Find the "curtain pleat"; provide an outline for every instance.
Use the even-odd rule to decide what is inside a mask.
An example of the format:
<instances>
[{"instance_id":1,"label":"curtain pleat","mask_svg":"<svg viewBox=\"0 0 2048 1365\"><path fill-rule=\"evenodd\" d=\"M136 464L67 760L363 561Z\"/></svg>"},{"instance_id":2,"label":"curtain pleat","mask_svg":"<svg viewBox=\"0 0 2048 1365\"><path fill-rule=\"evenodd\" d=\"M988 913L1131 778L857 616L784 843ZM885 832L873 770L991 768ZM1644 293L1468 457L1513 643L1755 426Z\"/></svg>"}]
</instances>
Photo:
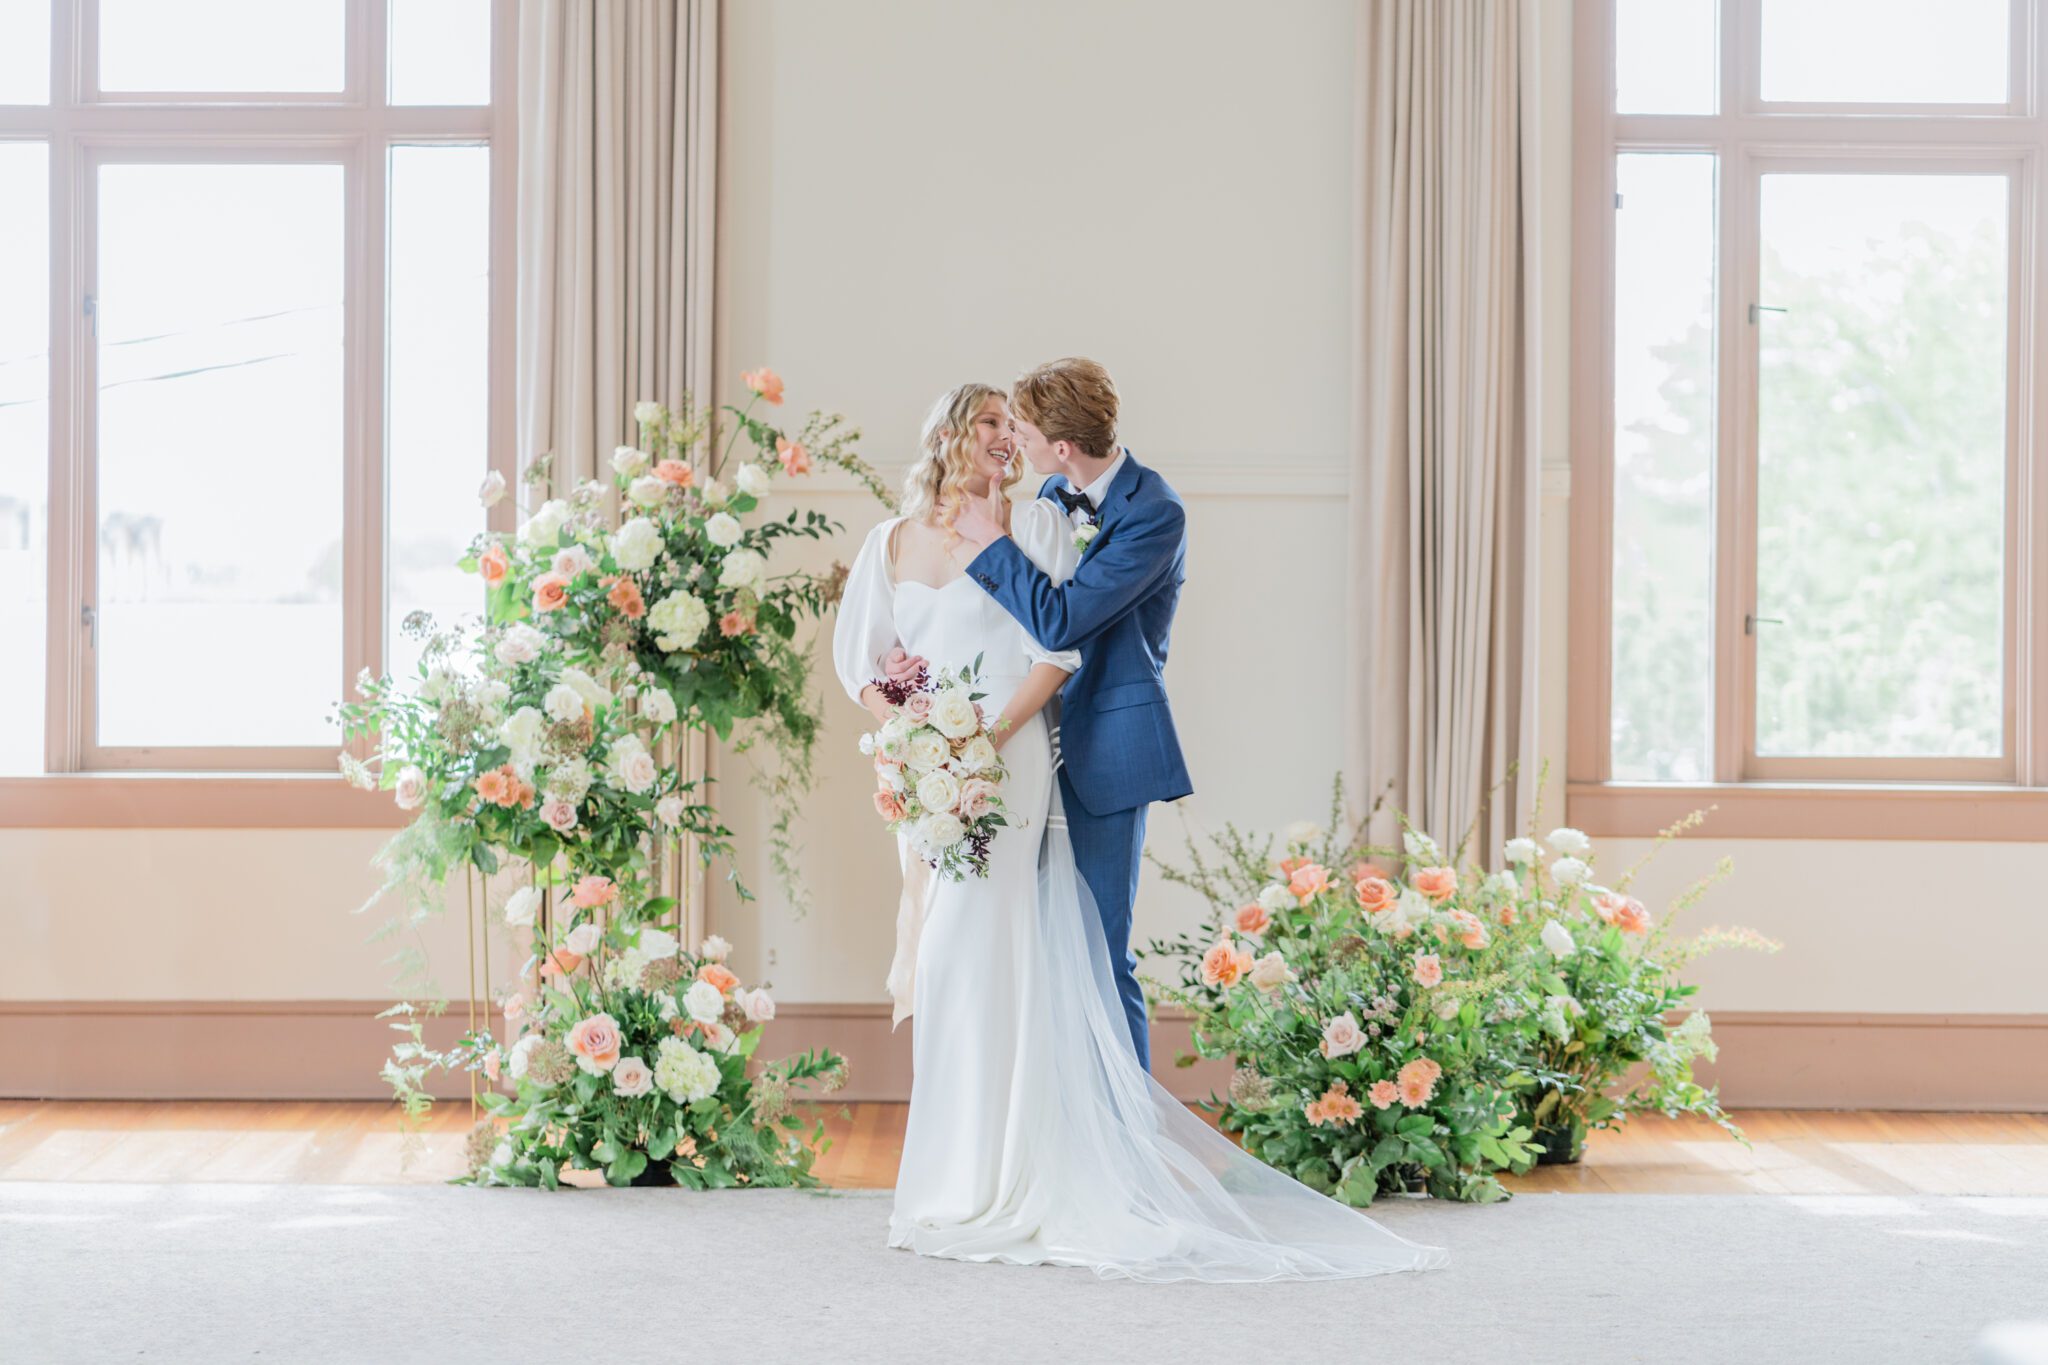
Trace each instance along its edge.
<instances>
[{"instance_id":1,"label":"curtain pleat","mask_svg":"<svg viewBox=\"0 0 2048 1365\"><path fill-rule=\"evenodd\" d=\"M1360 363L1351 523L1351 705L1347 774L1361 805L1382 795L1450 849L1472 830L1479 859L1496 864L1498 844L1525 823L1536 788L1535 492L1534 325L1533 11L1528 0L1374 0L1363 13L1360 118L1362 262L1357 336ZM1393 843L1399 829L1389 808L1374 823L1375 838Z\"/></svg>"},{"instance_id":2,"label":"curtain pleat","mask_svg":"<svg viewBox=\"0 0 2048 1365\"><path fill-rule=\"evenodd\" d=\"M713 283L711 251L715 221L718 0L524 0L520 8L518 302L518 427L522 459L552 452L554 492L565 491L581 478L607 477L610 450L636 437L630 409L641 398L677 404L687 395L710 398Z\"/></svg>"}]
</instances>

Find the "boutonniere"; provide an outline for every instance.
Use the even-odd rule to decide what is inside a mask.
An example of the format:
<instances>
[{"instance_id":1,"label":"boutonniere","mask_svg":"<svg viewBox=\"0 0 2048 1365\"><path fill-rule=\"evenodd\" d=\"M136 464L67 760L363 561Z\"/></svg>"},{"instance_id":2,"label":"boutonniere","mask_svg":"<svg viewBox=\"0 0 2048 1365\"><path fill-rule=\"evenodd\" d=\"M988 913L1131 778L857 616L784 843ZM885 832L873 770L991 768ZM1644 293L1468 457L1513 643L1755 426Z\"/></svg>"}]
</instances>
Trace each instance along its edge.
<instances>
[{"instance_id":1,"label":"boutonniere","mask_svg":"<svg viewBox=\"0 0 2048 1365\"><path fill-rule=\"evenodd\" d=\"M1100 525L1092 519L1077 522L1074 531L1073 542L1076 548L1084 554L1100 532Z\"/></svg>"}]
</instances>

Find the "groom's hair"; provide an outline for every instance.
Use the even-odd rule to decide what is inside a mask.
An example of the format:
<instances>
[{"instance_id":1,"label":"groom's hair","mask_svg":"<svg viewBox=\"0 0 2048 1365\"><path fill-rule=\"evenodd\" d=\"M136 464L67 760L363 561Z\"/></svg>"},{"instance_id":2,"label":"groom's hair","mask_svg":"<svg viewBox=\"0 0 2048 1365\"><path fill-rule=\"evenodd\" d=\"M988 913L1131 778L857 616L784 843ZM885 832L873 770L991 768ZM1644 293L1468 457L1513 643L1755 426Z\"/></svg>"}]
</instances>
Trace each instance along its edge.
<instances>
[{"instance_id":1,"label":"groom's hair","mask_svg":"<svg viewBox=\"0 0 2048 1365\"><path fill-rule=\"evenodd\" d=\"M1066 440L1090 456L1105 457L1115 451L1119 395L1106 368L1087 358L1066 358L1039 366L1018 377L1011 400L1015 411L1040 430L1048 441Z\"/></svg>"}]
</instances>

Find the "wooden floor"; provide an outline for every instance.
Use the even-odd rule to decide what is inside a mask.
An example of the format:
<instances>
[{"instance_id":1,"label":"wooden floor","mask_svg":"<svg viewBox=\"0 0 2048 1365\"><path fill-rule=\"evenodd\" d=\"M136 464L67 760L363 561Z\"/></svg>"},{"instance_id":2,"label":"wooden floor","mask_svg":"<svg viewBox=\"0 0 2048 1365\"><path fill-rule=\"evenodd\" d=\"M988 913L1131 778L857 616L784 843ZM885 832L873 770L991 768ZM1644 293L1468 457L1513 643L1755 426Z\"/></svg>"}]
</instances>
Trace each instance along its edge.
<instances>
[{"instance_id":1,"label":"wooden floor","mask_svg":"<svg viewBox=\"0 0 2048 1365\"><path fill-rule=\"evenodd\" d=\"M1607 1193L2048 1195L2048 1115L1759 1110L1735 1115L1755 1145L1748 1149L1705 1122L1640 1117L1621 1133L1595 1133L1586 1159L1580 1165L1545 1167L1509 1181L1514 1190ZM0 1101L0 1180L154 1182L199 1181L378 1184L438 1181L460 1171L462 1141L471 1121L466 1101L438 1105L424 1132L424 1152L406 1165L392 1107L374 1103ZM900 1104L862 1103L821 1111L833 1142L818 1171L833 1186L878 1188L893 1185L907 1107Z\"/></svg>"}]
</instances>

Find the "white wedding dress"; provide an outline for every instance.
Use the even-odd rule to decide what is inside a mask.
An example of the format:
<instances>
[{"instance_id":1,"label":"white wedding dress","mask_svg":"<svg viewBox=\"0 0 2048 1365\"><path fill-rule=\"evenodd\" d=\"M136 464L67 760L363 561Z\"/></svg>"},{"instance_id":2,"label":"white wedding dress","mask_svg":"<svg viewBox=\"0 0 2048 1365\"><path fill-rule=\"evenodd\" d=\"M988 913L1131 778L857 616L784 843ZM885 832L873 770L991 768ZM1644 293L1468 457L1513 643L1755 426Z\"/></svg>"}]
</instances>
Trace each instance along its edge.
<instances>
[{"instance_id":1,"label":"white wedding dress","mask_svg":"<svg viewBox=\"0 0 2048 1365\"><path fill-rule=\"evenodd\" d=\"M1003 749L1008 826L992 842L987 877L946 882L910 854L891 986L901 1014L914 1011L912 1095L888 1245L953 1259L1086 1267L1102 1278L1231 1282L1347 1277L1443 1266L1447 1253L1413 1243L1256 1160L1196 1116L1137 1064L1113 983L1100 920L1074 864L1054 775L1054 744L1043 713L1019 729ZM851 696L880 675L880 658L898 643L939 670L982 661L983 706L995 715L1037 661L1078 668L1079 655L1044 651L978 586L964 576L941 587L893 579L890 520L869 535L848 580L835 635L834 666ZM1016 507L1012 534L1031 559L1060 582L1078 559L1066 524L1049 501Z\"/></svg>"}]
</instances>

